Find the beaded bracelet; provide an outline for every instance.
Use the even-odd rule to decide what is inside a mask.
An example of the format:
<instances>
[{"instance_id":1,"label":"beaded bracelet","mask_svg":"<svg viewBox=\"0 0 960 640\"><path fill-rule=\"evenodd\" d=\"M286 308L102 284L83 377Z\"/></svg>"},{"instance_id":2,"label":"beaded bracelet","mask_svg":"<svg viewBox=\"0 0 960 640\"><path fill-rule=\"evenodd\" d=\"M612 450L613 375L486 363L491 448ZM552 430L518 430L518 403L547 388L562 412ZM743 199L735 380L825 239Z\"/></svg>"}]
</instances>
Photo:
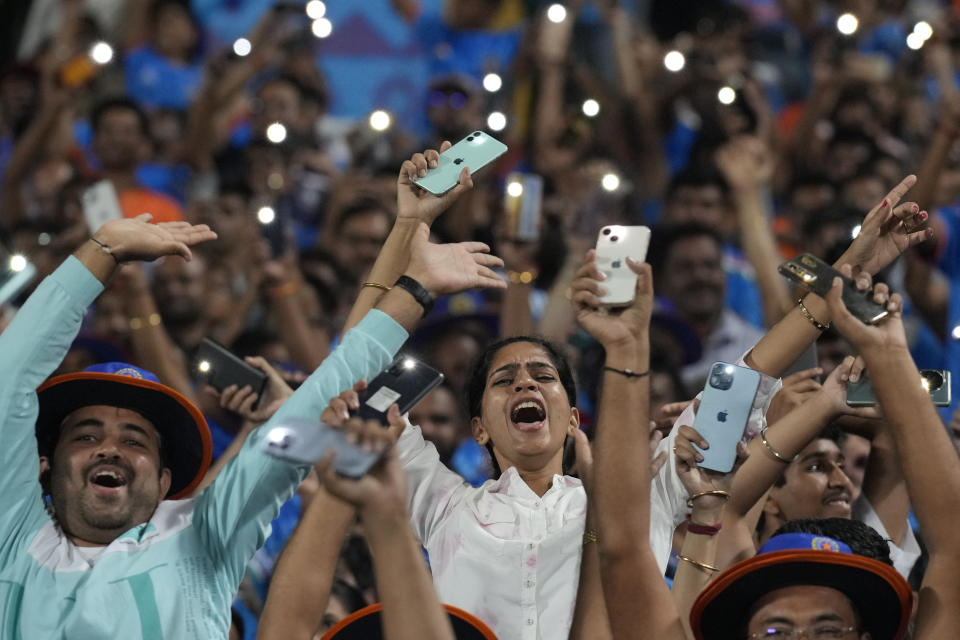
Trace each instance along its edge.
<instances>
[{"instance_id":1,"label":"beaded bracelet","mask_svg":"<svg viewBox=\"0 0 960 640\"><path fill-rule=\"evenodd\" d=\"M810 312L804 303L806 295L798 299L799 308L804 318L808 321L819 331L824 331L830 328L830 323L825 324L825 325L818 321Z\"/></svg>"}]
</instances>

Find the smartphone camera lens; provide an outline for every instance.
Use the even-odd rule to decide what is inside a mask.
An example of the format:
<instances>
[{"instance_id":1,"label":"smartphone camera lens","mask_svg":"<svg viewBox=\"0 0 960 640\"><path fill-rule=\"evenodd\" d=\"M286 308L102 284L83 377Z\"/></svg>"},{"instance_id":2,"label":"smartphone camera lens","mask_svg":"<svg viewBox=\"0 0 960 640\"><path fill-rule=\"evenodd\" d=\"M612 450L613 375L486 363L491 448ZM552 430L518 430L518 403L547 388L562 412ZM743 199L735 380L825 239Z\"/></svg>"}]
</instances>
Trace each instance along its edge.
<instances>
[{"instance_id":1,"label":"smartphone camera lens","mask_svg":"<svg viewBox=\"0 0 960 640\"><path fill-rule=\"evenodd\" d=\"M473 140L474 138L474 136L468 136L466 140L469 142Z\"/></svg>"},{"instance_id":2,"label":"smartphone camera lens","mask_svg":"<svg viewBox=\"0 0 960 640\"><path fill-rule=\"evenodd\" d=\"M617 237L619 236L611 236L610 239L611 242L617 242L619 238Z\"/></svg>"},{"instance_id":3,"label":"smartphone camera lens","mask_svg":"<svg viewBox=\"0 0 960 640\"><path fill-rule=\"evenodd\" d=\"M463 161L463 159L462 158L458 158L454 160L454 164L460 165Z\"/></svg>"},{"instance_id":4,"label":"smartphone camera lens","mask_svg":"<svg viewBox=\"0 0 960 640\"><path fill-rule=\"evenodd\" d=\"M733 378L733 369L730 365L718 364L712 368L709 378L709 385L714 388L721 390L727 390L732 386Z\"/></svg>"},{"instance_id":5,"label":"smartphone camera lens","mask_svg":"<svg viewBox=\"0 0 960 640\"><path fill-rule=\"evenodd\" d=\"M477 136L478 137L482 135L482 132L477 131L472 134L473 136Z\"/></svg>"},{"instance_id":6,"label":"smartphone camera lens","mask_svg":"<svg viewBox=\"0 0 960 640\"><path fill-rule=\"evenodd\" d=\"M612 230L608 227L602 230L602 234L608 236L610 235L611 231Z\"/></svg>"}]
</instances>

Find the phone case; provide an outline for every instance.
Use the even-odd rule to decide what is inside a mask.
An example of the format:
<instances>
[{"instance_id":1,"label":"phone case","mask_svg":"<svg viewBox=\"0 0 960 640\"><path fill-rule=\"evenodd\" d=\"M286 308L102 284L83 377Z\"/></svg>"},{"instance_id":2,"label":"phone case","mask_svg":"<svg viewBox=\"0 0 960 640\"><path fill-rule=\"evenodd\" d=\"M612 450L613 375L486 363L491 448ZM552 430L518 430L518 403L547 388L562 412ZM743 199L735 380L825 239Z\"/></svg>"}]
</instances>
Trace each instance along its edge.
<instances>
[{"instance_id":1,"label":"phone case","mask_svg":"<svg viewBox=\"0 0 960 640\"><path fill-rule=\"evenodd\" d=\"M952 401L951 392L951 372L947 370L940 370L924 369L920 371L922 383L928 392L932 402L936 406L950 406ZM847 383L847 394L846 405L853 407L869 407L877 404L876 394L868 375L864 372L856 383Z\"/></svg>"},{"instance_id":2,"label":"phone case","mask_svg":"<svg viewBox=\"0 0 960 640\"><path fill-rule=\"evenodd\" d=\"M198 379L220 391L231 385L236 385L240 388L250 386L258 395L258 403L263 394L268 378L267 374L260 370L251 366L218 343L208 338L204 338L198 348L194 359L196 375Z\"/></svg>"},{"instance_id":3,"label":"phone case","mask_svg":"<svg viewBox=\"0 0 960 640\"><path fill-rule=\"evenodd\" d=\"M124 218L115 187L109 180L102 180L84 191L82 197L82 209L91 235L101 228L105 223Z\"/></svg>"},{"instance_id":4,"label":"phone case","mask_svg":"<svg viewBox=\"0 0 960 640\"><path fill-rule=\"evenodd\" d=\"M643 226L631 226L609 225L602 228L598 235L596 250L596 266L606 277L602 284L607 293L601 297L601 302L608 306L623 306L631 304L634 299L637 276L628 266L625 259L629 257L638 262L645 260L651 234L650 228Z\"/></svg>"},{"instance_id":5,"label":"phone case","mask_svg":"<svg viewBox=\"0 0 960 640\"><path fill-rule=\"evenodd\" d=\"M538 239L542 208L543 179L538 175L533 174L511 173L507 179L507 189L504 195L504 207L507 217L507 231L514 240L525 242L533 242ZM512 184L519 184L522 190L519 195L511 195L510 190Z\"/></svg>"},{"instance_id":6,"label":"phone case","mask_svg":"<svg viewBox=\"0 0 960 640\"><path fill-rule=\"evenodd\" d=\"M263 451L272 456L299 464L312 465L318 461L331 449L337 453L332 467L340 474L348 477L357 478L361 477L376 463L380 456L347 442L342 430L331 427L323 423L299 419L292 419L270 429L260 445Z\"/></svg>"},{"instance_id":7,"label":"phone case","mask_svg":"<svg viewBox=\"0 0 960 640\"><path fill-rule=\"evenodd\" d=\"M703 461L698 463L699 467L724 473L731 471L735 463L737 444L743 437L760 380L760 374L752 369L721 362L712 364L693 426L710 445L705 451L694 445L703 457Z\"/></svg>"},{"instance_id":8,"label":"phone case","mask_svg":"<svg viewBox=\"0 0 960 640\"><path fill-rule=\"evenodd\" d=\"M442 195L457 185L462 167L469 167L471 175L504 154L508 150L506 145L484 132L476 131L440 154L437 168L428 170L427 175L422 178L415 178L413 182L430 193L438 196Z\"/></svg>"},{"instance_id":9,"label":"phone case","mask_svg":"<svg viewBox=\"0 0 960 640\"><path fill-rule=\"evenodd\" d=\"M389 368L377 376L359 396L360 409L350 414L357 415L365 420L378 420L384 425L388 424L386 414L391 404L396 403L401 413L405 414L430 391L440 384L444 377L442 373L425 364L407 356L399 356Z\"/></svg>"},{"instance_id":10,"label":"phone case","mask_svg":"<svg viewBox=\"0 0 960 640\"><path fill-rule=\"evenodd\" d=\"M13 270L11 263L11 257L4 252L0 252L3 260L3 269L0 273L0 306L19 295L26 288L35 277L37 273L36 267L27 260L21 270Z\"/></svg>"},{"instance_id":11,"label":"phone case","mask_svg":"<svg viewBox=\"0 0 960 640\"><path fill-rule=\"evenodd\" d=\"M872 291L864 292L858 291L851 280L829 265L811 254L803 254L795 258L785 262L778 267L779 272L787 278L804 285L811 291L824 298L831 290L834 277L842 277L844 284L842 294L842 298L849 312L866 324L875 324L888 315L886 308L872 301Z\"/></svg>"}]
</instances>

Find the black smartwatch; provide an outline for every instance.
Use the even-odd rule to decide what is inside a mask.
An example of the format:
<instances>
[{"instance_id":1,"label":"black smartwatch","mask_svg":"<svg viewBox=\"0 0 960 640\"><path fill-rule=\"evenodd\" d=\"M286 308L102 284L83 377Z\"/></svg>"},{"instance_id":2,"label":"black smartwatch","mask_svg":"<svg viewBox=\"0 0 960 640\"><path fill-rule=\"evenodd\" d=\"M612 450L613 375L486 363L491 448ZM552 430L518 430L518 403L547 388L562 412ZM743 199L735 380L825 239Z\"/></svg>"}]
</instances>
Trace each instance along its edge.
<instances>
[{"instance_id":1,"label":"black smartwatch","mask_svg":"<svg viewBox=\"0 0 960 640\"><path fill-rule=\"evenodd\" d=\"M402 274L393 286L399 287L405 290L420 304L423 309L423 317L427 316L434 307L435 299L426 288L414 279Z\"/></svg>"}]
</instances>

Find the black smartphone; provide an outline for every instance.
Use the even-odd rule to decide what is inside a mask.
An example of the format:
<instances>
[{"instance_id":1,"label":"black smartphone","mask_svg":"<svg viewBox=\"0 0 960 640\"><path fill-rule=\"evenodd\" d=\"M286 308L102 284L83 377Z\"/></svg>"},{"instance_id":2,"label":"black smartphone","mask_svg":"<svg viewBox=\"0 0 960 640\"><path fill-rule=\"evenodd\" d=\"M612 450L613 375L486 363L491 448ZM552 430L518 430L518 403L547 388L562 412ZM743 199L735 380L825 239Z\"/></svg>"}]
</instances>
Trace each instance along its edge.
<instances>
[{"instance_id":1,"label":"black smartphone","mask_svg":"<svg viewBox=\"0 0 960 640\"><path fill-rule=\"evenodd\" d=\"M366 389L359 394L360 409L350 413L366 420L379 420L385 427L388 423L386 413L393 403L397 404L401 414L405 414L432 390L442 382L444 374L409 356L401 355L384 371L371 381Z\"/></svg>"},{"instance_id":2,"label":"black smartphone","mask_svg":"<svg viewBox=\"0 0 960 640\"><path fill-rule=\"evenodd\" d=\"M872 301L872 291L860 292L855 286L852 280L812 254L803 254L780 265L777 270L784 276L804 286L824 299L831 289L834 278L839 276L843 281L842 298L849 312L866 324L875 324L888 315L886 307Z\"/></svg>"},{"instance_id":3,"label":"black smartphone","mask_svg":"<svg viewBox=\"0 0 960 640\"><path fill-rule=\"evenodd\" d=\"M235 355L226 348L210 338L204 338L197 350L194 360L194 373L198 380L220 391L231 385L236 385L240 388L250 386L258 395L257 405L262 397L268 378L266 373L248 364L242 359Z\"/></svg>"},{"instance_id":4,"label":"black smartphone","mask_svg":"<svg viewBox=\"0 0 960 640\"><path fill-rule=\"evenodd\" d=\"M932 403L936 406L951 406L951 374L949 370L922 369L920 373L920 384L929 393ZM865 371L856 383L847 383L847 405L853 407L867 407L877 405L877 400L872 383Z\"/></svg>"}]
</instances>

